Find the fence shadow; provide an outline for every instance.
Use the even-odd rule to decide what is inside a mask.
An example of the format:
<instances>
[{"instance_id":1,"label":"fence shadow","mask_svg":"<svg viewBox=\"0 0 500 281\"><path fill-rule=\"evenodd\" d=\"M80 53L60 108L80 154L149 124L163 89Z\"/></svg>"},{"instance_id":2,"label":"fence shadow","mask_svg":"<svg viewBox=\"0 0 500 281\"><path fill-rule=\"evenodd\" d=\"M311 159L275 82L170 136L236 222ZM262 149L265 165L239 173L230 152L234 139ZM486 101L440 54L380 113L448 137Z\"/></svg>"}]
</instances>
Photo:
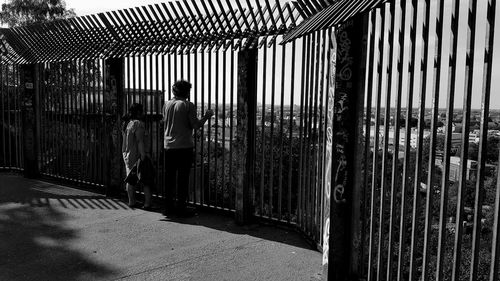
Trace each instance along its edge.
<instances>
[{"instance_id":1,"label":"fence shadow","mask_svg":"<svg viewBox=\"0 0 500 281\"><path fill-rule=\"evenodd\" d=\"M92 260L93 258L73 248L71 244L78 236L78 231L72 229L66 225L67 215L49 205L42 208L35 208L28 204L12 204L17 197L20 201L34 198L41 194L32 193L28 196L20 196L22 192L30 189L18 186L21 191L14 191L18 196L6 196L7 192L14 190L4 183L0 183L0 251L2 255L0 262L0 280L82 280L105 279L112 276L116 270Z\"/></svg>"},{"instance_id":2,"label":"fence shadow","mask_svg":"<svg viewBox=\"0 0 500 281\"><path fill-rule=\"evenodd\" d=\"M0 189L0 203L16 203L33 207L44 207L56 204L64 208L85 209L118 210L131 209L126 203L114 198L110 198L81 190L70 189L49 183L34 181L24 181L30 184L18 184L7 176L1 179L3 182Z\"/></svg>"},{"instance_id":3,"label":"fence shadow","mask_svg":"<svg viewBox=\"0 0 500 281\"><path fill-rule=\"evenodd\" d=\"M221 215L221 214L208 211L198 211L196 216L186 218L177 216L165 217L159 221L172 222L181 224L198 225L221 231L242 235L246 235L270 241L286 244L292 246L306 249L317 250L316 246L306 240L303 236L293 229L289 227L279 227L275 225L269 225L261 223L253 223L246 225L239 225L235 222L234 218L227 215Z\"/></svg>"}]
</instances>

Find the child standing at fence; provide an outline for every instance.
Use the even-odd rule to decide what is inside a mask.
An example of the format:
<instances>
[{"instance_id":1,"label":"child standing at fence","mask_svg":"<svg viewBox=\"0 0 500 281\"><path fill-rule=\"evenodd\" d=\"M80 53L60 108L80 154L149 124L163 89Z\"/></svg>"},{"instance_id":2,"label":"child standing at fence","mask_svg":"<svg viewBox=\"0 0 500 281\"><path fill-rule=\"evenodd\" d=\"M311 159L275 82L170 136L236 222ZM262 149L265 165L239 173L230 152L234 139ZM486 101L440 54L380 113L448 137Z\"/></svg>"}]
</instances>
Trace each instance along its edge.
<instances>
[{"instance_id":1,"label":"child standing at fence","mask_svg":"<svg viewBox=\"0 0 500 281\"><path fill-rule=\"evenodd\" d=\"M145 133L145 126L141 119L143 115L143 105L134 102L129 109L127 114L122 118L123 122L122 132L123 134L122 153L125 164L127 178L131 178L131 172L138 173L137 169L137 165L140 160L146 160L146 154L144 137ZM126 187L128 197L129 205L131 208L138 207L135 198L135 194L137 182L131 180L127 180ZM141 184L143 188L145 199L143 209L151 209L151 187L142 181Z\"/></svg>"},{"instance_id":2,"label":"child standing at fence","mask_svg":"<svg viewBox=\"0 0 500 281\"><path fill-rule=\"evenodd\" d=\"M182 215L189 215L186 209L186 204L190 170L193 160L194 146L193 135L193 131L201 127L213 114L213 110L207 110L204 116L200 119L197 118L197 112L196 107L193 103L189 101L191 85L188 81L180 80L173 83L172 90L174 97L165 104L163 109L164 137L166 180L165 209L164 214L167 215L173 210L173 201L172 194L177 189L177 211Z\"/></svg>"}]
</instances>

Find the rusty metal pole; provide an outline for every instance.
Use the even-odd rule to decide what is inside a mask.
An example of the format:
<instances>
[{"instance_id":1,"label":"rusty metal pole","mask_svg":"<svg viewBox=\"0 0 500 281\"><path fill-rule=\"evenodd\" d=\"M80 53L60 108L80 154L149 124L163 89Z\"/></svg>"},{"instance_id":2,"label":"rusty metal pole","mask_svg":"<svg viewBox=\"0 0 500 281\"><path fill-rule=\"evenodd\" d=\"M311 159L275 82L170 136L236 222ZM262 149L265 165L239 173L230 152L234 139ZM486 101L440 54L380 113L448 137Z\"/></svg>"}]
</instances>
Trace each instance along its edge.
<instances>
[{"instance_id":1,"label":"rusty metal pole","mask_svg":"<svg viewBox=\"0 0 500 281\"><path fill-rule=\"evenodd\" d=\"M22 120L23 147L24 163L24 175L29 178L35 178L39 176L38 155L38 148L37 133L40 119L37 117L39 109L39 89L37 81L40 78L37 71L38 67L34 64L21 65L20 78L21 110Z\"/></svg>"},{"instance_id":2,"label":"rusty metal pole","mask_svg":"<svg viewBox=\"0 0 500 281\"><path fill-rule=\"evenodd\" d=\"M236 221L241 224L248 222L253 213L254 205L254 172L252 168L255 160L255 136L256 120L257 98L257 59L258 53L256 49L250 49L238 52L238 67L237 90L237 114L236 143L234 151L236 162L236 180L234 181L236 184Z\"/></svg>"},{"instance_id":3,"label":"rusty metal pole","mask_svg":"<svg viewBox=\"0 0 500 281\"><path fill-rule=\"evenodd\" d=\"M362 140L363 128L365 65L366 56L367 16L361 15L350 20L341 25L332 32L330 46L332 54L329 63L329 72L326 147L324 180L325 184L323 230L323 280L331 280L344 281L359 280L361 273L362 230L361 225L363 203L362 176L362 155L363 147Z\"/></svg>"},{"instance_id":4,"label":"rusty metal pole","mask_svg":"<svg viewBox=\"0 0 500 281\"><path fill-rule=\"evenodd\" d=\"M121 117L123 112L124 80L124 58L114 58L105 60L104 65L104 92L103 103L106 138L105 143L106 153L100 157L104 157L106 175L105 184L105 195L110 196L120 194L123 180L122 169L121 138L122 140L121 129Z\"/></svg>"}]
</instances>

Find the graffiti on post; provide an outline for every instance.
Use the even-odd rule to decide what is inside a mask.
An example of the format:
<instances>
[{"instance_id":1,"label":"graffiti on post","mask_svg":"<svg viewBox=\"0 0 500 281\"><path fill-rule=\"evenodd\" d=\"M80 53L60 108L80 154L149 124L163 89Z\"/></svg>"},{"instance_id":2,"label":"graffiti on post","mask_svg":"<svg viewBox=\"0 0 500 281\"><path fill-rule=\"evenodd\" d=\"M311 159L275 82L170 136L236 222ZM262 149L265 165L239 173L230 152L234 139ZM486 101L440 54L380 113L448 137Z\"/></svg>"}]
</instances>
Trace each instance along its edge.
<instances>
[{"instance_id":1,"label":"graffiti on post","mask_svg":"<svg viewBox=\"0 0 500 281\"><path fill-rule=\"evenodd\" d=\"M353 90L353 80L355 75L353 70L354 58L352 54L352 43L350 39L353 23L350 21L333 31L330 37L330 50L328 96L328 103L326 125L326 144L325 151L324 190L323 247L323 273L326 279L334 275L337 276L338 272L329 272L329 264L344 264L343 251L338 251L340 242L345 236L345 231L342 227L342 209L346 207L349 199L348 180L348 155L350 146L349 135L351 120L350 96Z\"/></svg>"},{"instance_id":2,"label":"graffiti on post","mask_svg":"<svg viewBox=\"0 0 500 281\"><path fill-rule=\"evenodd\" d=\"M333 141L334 133L333 127L335 88L336 64L336 41L335 36L331 36L329 49L331 54L329 64L328 104L327 113L325 159L324 184L325 188L324 189L324 214L323 241L323 259L322 259L325 270L327 270L327 266L329 257L330 218L331 190L332 182L331 178L332 172L332 163Z\"/></svg>"},{"instance_id":3,"label":"graffiti on post","mask_svg":"<svg viewBox=\"0 0 500 281\"><path fill-rule=\"evenodd\" d=\"M335 187L333 193L334 202L338 204L346 203L345 192L348 178L347 171L347 155L346 148L349 142L349 135L348 131L350 127L349 108L349 97L348 93L352 93L353 85L352 81L353 75L353 58L351 52L352 43L348 32L353 25L353 21L349 21L336 30L337 46L337 65L338 70L336 76L334 105L334 128L335 134L333 138L335 145L335 149L334 153L336 161L333 165L336 166L336 172L334 180Z\"/></svg>"}]
</instances>

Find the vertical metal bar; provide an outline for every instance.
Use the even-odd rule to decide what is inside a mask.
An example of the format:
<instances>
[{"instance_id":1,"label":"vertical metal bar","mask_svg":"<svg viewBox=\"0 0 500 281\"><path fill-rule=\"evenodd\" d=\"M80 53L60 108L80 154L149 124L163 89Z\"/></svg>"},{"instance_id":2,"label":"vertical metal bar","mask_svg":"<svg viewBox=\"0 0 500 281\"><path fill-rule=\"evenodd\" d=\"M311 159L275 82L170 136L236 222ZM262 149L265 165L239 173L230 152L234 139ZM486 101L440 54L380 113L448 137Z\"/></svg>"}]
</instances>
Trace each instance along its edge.
<instances>
[{"instance_id":1,"label":"vertical metal bar","mask_svg":"<svg viewBox=\"0 0 500 281\"><path fill-rule=\"evenodd\" d=\"M61 63L55 63L56 71L56 92L57 98L56 102L57 102L56 112L57 132L58 136L63 136L63 126L62 113L63 111L61 82L62 78L62 67ZM63 157L64 155L62 149L63 144L62 142L63 138L57 138L56 142L58 147L56 148L58 161L58 168L56 174L60 177L64 176L63 175L64 160Z\"/></svg>"},{"instance_id":2,"label":"vertical metal bar","mask_svg":"<svg viewBox=\"0 0 500 281\"><path fill-rule=\"evenodd\" d=\"M440 194L439 226L436 274L436 280L443 280L444 267L443 263L445 254L446 232L447 232L446 223L449 184L450 166L450 160L452 141L452 129L455 91L455 83L456 71L450 71L450 64L457 60L451 58L448 54L450 53L448 41L442 42L443 48L440 55L442 58L440 66L442 72L440 75L445 75L446 79L441 79L439 90L446 90L448 87L448 82L451 81L447 96L446 106L447 108L446 113L447 119L446 123L444 155L443 156L443 163L442 180ZM454 21L452 21L452 14L443 8L444 15L441 17L442 25L441 40L444 40L444 31L448 24L454 23L451 28L455 31L454 36L451 32L447 40L453 35L453 53L455 58L458 42L457 32L458 30L458 22L459 6L457 1L455 1L455 6L453 10ZM446 54L446 59L444 59Z\"/></svg>"},{"instance_id":3,"label":"vertical metal bar","mask_svg":"<svg viewBox=\"0 0 500 281\"><path fill-rule=\"evenodd\" d=\"M310 36L308 35L302 38L302 61L301 68L302 72L301 76L301 93L300 108L299 137L300 142L299 157L299 165L298 172L299 176L298 191L298 222L300 229L304 230L304 222L303 224L304 216L304 207L303 200L304 202L302 179L303 157L303 142L304 134L303 136L304 126L304 106L305 94L307 87L306 74L307 66L305 65L309 63L309 46Z\"/></svg>"},{"instance_id":4,"label":"vertical metal bar","mask_svg":"<svg viewBox=\"0 0 500 281\"><path fill-rule=\"evenodd\" d=\"M200 202L197 202L198 195L197 197L197 191L198 191L200 187L197 183L199 182L196 179L200 176L197 171L199 166L203 167L203 158L199 164L197 160L199 153L198 144L199 142L198 137L195 137L194 141L195 145L194 151L195 151L194 165L194 169L193 174L195 180L194 181L193 185L194 189L193 191L194 197L193 202L196 204ZM194 57L194 65L193 69L194 73L193 86L193 90L195 94L194 98L194 102L195 106L198 110L199 107L198 100L199 89L198 91L198 54L195 49L195 52L193 53ZM198 133L195 133L195 136L199 136L198 135Z\"/></svg>"},{"instance_id":5,"label":"vertical metal bar","mask_svg":"<svg viewBox=\"0 0 500 281\"><path fill-rule=\"evenodd\" d=\"M14 116L13 124L14 136L15 152L14 150L15 158L15 163L14 168L17 169L21 167L19 151L20 151L20 143L19 138L20 134L19 129L19 114L20 110L19 99L19 89L21 86L19 83L19 69L18 65L13 65L13 81L15 86L14 89L14 108L13 112Z\"/></svg>"},{"instance_id":6,"label":"vertical metal bar","mask_svg":"<svg viewBox=\"0 0 500 281\"><path fill-rule=\"evenodd\" d=\"M63 136L68 140L72 137L69 135L68 126L67 100L66 96L67 78L67 62L60 62L61 70L61 100L62 108L61 117L62 115ZM69 156L68 149L69 148L68 141L62 142L62 149L63 169L61 172L64 177L70 178L69 172L71 171L70 166Z\"/></svg>"},{"instance_id":7,"label":"vertical metal bar","mask_svg":"<svg viewBox=\"0 0 500 281\"><path fill-rule=\"evenodd\" d=\"M162 80L161 87L161 91L163 98L163 103L160 108L163 108L166 102L165 101L166 97L165 96L165 91L166 89L165 84L165 80L167 80L165 74L165 56L166 55L162 54L161 58L161 82ZM161 172L161 184L160 182L161 190L161 194L163 199L165 199L165 159L163 156L163 158L159 160L162 161L163 165L163 169ZM164 144L163 141L160 143L160 149L164 152L165 152L164 148ZM162 130L161 139L163 140L164 137L164 133ZM163 126L160 127L164 129L164 123Z\"/></svg>"},{"instance_id":8,"label":"vertical metal bar","mask_svg":"<svg viewBox=\"0 0 500 281\"><path fill-rule=\"evenodd\" d=\"M92 85L90 79L92 78L91 74L92 70L92 60L88 59L86 62L87 66L86 71L87 69L85 82L86 86L86 118L85 137L86 135L85 141L86 147L85 145L86 153L86 177L85 179L86 183L90 183L92 175L92 161L90 153L91 151L91 139L92 127L91 129L92 124L91 91L92 91L91 87Z\"/></svg>"},{"instance_id":9,"label":"vertical metal bar","mask_svg":"<svg viewBox=\"0 0 500 281\"><path fill-rule=\"evenodd\" d=\"M198 181L199 174L198 173L198 168L200 164L197 161L199 152L198 147L198 133L195 133L194 144L194 163L193 176L194 180L193 185L193 203L197 205L197 191L199 190ZM198 73L198 54L195 49L193 54L194 58L193 75L194 76L193 83L193 92L195 93L194 98L194 104L198 110Z\"/></svg>"},{"instance_id":10,"label":"vertical metal bar","mask_svg":"<svg viewBox=\"0 0 500 281\"><path fill-rule=\"evenodd\" d=\"M402 81L410 80L407 91L408 91L406 105L405 132L405 150L404 155L403 178L401 193L402 194L400 228L399 243L400 247L399 250L398 267L397 280L402 280L403 271L406 266L406 263L404 257L406 245L405 243L407 234L406 233L406 221L408 213L407 207L408 203L408 191L407 187L409 186L410 163L411 159L410 153L411 147L410 143L411 139L411 123L413 107L413 95L414 75L408 75L409 62L415 62L415 53L416 44L412 44L409 54L411 57L408 61L402 60ZM411 13L411 16L407 19L412 22L408 30L413 30L416 28L417 18L416 1L413 0L411 5L407 5L405 13ZM413 40L411 35L405 35L403 42L407 45L408 40ZM412 63L412 68L409 72L414 74L415 63Z\"/></svg>"},{"instance_id":11,"label":"vertical metal bar","mask_svg":"<svg viewBox=\"0 0 500 281\"><path fill-rule=\"evenodd\" d=\"M425 91L433 91L432 105L431 128L428 174L427 183L427 191L425 213L424 246L423 252L422 275L423 281L427 281L429 277L428 275L429 251L429 241L431 236L432 210L433 195L435 191L434 186L436 153L437 129L437 124L439 112L439 82L441 78L441 61L436 64L435 74L428 69L434 69L434 54L428 51L434 50L436 39L434 36L434 30L442 33L442 27L440 32L438 24L441 23L439 19L443 19L444 5L438 6L439 12L438 18L435 9L431 9L431 1L426 1L427 13L426 17L428 25L428 41L426 51L427 53L425 66L428 72L425 79L430 81L434 77L433 84L429 84ZM443 47L443 41L438 38L438 45L437 54L440 55ZM443 60L443 57L439 55L439 60ZM440 5L438 2L436 5Z\"/></svg>"},{"instance_id":12,"label":"vertical metal bar","mask_svg":"<svg viewBox=\"0 0 500 281\"><path fill-rule=\"evenodd\" d=\"M452 280L457 281L460 279L460 274L462 247L463 225L464 213L465 189L466 189L469 143L470 119L471 109L472 89L473 67L466 68L466 73L467 77L466 84L466 92L464 93L463 106L462 136L461 145L459 188L457 196L457 207L454 246L452 274ZM468 21L471 26L470 35L471 40L469 40L471 61L472 63L474 60L474 51L475 45L473 42L473 38L475 38L475 24L476 18L475 11L477 4L477 0L473 0L473 6L474 12L470 14L468 12ZM458 56L461 52L455 49L455 65L460 61ZM456 83L463 83L462 79L458 79ZM458 28L456 31L460 37L460 34ZM458 15L457 20L460 18Z\"/></svg>"},{"instance_id":13,"label":"vertical metal bar","mask_svg":"<svg viewBox=\"0 0 500 281\"><path fill-rule=\"evenodd\" d=\"M274 207L273 200L274 196L274 152L273 154L274 146L274 120L275 116L274 112L275 108L275 93L276 57L276 42L274 42L272 52L272 67L271 80L272 78L271 85L271 104L270 139L269 162L270 160L269 183L269 203L270 217L274 217L273 213Z\"/></svg>"},{"instance_id":14,"label":"vertical metal bar","mask_svg":"<svg viewBox=\"0 0 500 281\"><path fill-rule=\"evenodd\" d=\"M231 70L230 71L231 75L230 84L231 88L230 93L231 94L230 99L230 140L229 157L230 161L229 166L229 175L234 175L233 174L233 164L234 166L233 157L233 145L234 133L233 135L234 121L233 113L234 105L234 97L235 93L234 89L235 67L235 63L234 59L235 55L235 51L231 52L230 66ZM230 180L229 185L231 188L230 199L231 197L231 208L235 209L236 195L233 188L233 178L234 177L230 176ZM231 48L233 51L234 43L232 40L231 44ZM255 160L252 168L255 172ZM257 118L254 115L253 118ZM253 158L256 159L256 157Z\"/></svg>"},{"instance_id":15,"label":"vertical metal bar","mask_svg":"<svg viewBox=\"0 0 500 281\"><path fill-rule=\"evenodd\" d=\"M151 160L155 159L153 152L154 152L154 144L157 144L159 138L152 133L159 132L154 128L159 124L156 117L155 102L157 93L155 87L153 87L153 78L154 74L153 69L153 58L154 54L153 53L148 56L149 58L149 72L147 72L149 75L149 95L148 93L149 101L149 112L150 116L149 127L149 151L146 152L151 156ZM159 78L155 75L156 79Z\"/></svg>"},{"instance_id":16,"label":"vertical metal bar","mask_svg":"<svg viewBox=\"0 0 500 281\"><path fill-rule=\"evenodd\" d=\"M283 220L282 216L283 184L283 162L284 140L284 92L285 94L284 87L285 73L286 69L285 68L286 46L287 45L283 44L281 50L282 50L281 55L282 60L281 65L281 80L280 89L281 93L280 98L280 132L279 136L280 142L279 149L280 147L279 160L279 166L278 173L279 177L278 182L278 220Z\"/></svg>"},{"instance_id":17,"label":"vertical metal bar","mask_svg":"<svg viewBox=\"0 0 500 281\"><path fill-rule=\"evenodd\" d=\"M143 70L142 65L142 61L144 57L139 55L138 57L137 55L137 77L134 77L134 79L137 79L137 89L134 89L134 93L138 93L138 97L137 102L143 104L142 99L143 94L142 81L143 72L141 71Z\"/></svg>"},{"instance_id":18,"label":"vertical metal bar","mask_svg":"<svg viewBox=\"0 0 500 281\"><path fill-rule=\"evenodd\" d=\"M152 156L155 162L156 172L156 196L164 196L161 192L161 175L162 171L158 168L162 167L159 162L161 161L160 157L162 149L162 145L163 135L161 130L162 110L162 101L163 91L160 92L160 87L159 80L160 82L159 69L159 64L160 54L158 51L155 56L155 70L154 75L155 79L155 113L158 118L155 123L156 124L155 128L156 134L155 139L155 143L156 153L154 157ZM161 79L163 82L164 78L162 75Z\"/></svg>"},{"instance_id":19,"label":"vertical metal bar","mask_svg":"<svg viewBox=\"0 0 500 281\"><path fill-rule=\"evenodd\" d=\"M99 149L98 164L99 178L99 182L102 188L105 184L105 178L104 180L105 175L104 157L102 157L103 153L107 150L104 149L105 141L104 142L105 134L103 128L99 126L98 130ZM104 122L104 91L103 87L104 81L104 77L105 73L99 71L105 67L104 59L98 59L99 65L98 87L99 99L99 120L101 120L101 124L105 123ZM129 98L122 97L125 102ZM121 112L127 112L126 109ZM126 79L129 80L128 76Z\"/></svg>"},{"instance_id":20,"label":"vertical metal bar","mask_svg":"<svg viewBox=\"0 0 500 281\"><path fill-rule=\"evenodd\" d=\"M381 104L384 91L386 91L385 96L386 101L385 105L384 120L384 134L382 140L382 158L380 190L378 242L377 259L377 266L378 280L382 280L384 273L386 273L383 267L383 245L385 225L384 219L387 208L386 199L387 187L386 180L391 175L387 175L388 163L388 154L387 156L389 137L389 118L391 106L391 92L386 90L391 85L387 86L388 80L387 75L390 62L388 57L389 53L385 47L390 40L389 32L393 35L393 33L387 29L390 28L389 19L393 22L394 16L390 11L388 16L388 8L385 4L382 9L382 25L381 29L382 33L381 44L381 60L379 66L379 75L377 99L377 109L376 122L380 122ZM379 130L380 123L376 126L377 136L379 136L378 130ZM373 161L375 166L379 165L378 161ZM374 154L378 154L378 150L374 150Z\"/></svg>"},{"instance_id":21,"label":"vertical metal bar","mask_svg":"<svg viewBox=\"0 0 500 281\"><path fill-rule=\"evenodd\" d=\"M372 281L376 277L372 276L373 273L371 268L373 263L374 255L375 223L375 197L375 193L378 182L378 169L379 171L378 163L379 159L378 152L379 137L380 115L380 92L376 93L375 112L374 142L373 146L371 190L371 207L370 218L369 253L368 264L369 268L368 273L368 281ZM379 54L376 54L376 58L374 58L374 68L370 71L376 71L377 75L373 75L372 85L377 85L371 88L375 91L379 86L377 82L378 75L381 75L379 68L380 52L381 43L382 41L380 33L384 30L383 25L383 20L380 15L380 11L376 10L374 14L376 25L376 30L375 41L377 44L375 47ZM382 27L379 26L381 19L382 21Z\"/></svg>"},{"instance_id":22,"label":"vertical metal bar","mask_svg":"<svg viewBox=\"0 0 500 281\"><path fill-rule=\"evenodd\" d=\"M132 83L132 87L130 90L130 91L132 94L132 103L136 103L136 90L137 92L136 82L137 78L136 73L136 69L139 67L136 67L136 56L133 56L131 57L132 61L132 78L131 76Z\"/></svg>"},{"instance_id":23,"label":"vertical metal bar","mask_svg":"<svg viewBox=\"0 0 500 281\"><path fill-rule=\"evenodd\" d=\"M207 144L208 162L208 175L209 173L208 190L209 195L208 202L209 200L209 205L213 205L212 198L212 186L211 181L216 177L212 177L213 175L211 167L211 154L212 150L211 149L212 141L211 134L212 128L211 119L209 119L207 123L208 123L208 134L207 132L208 138ZM207 52L208 58L208 70L209 68L207 80L208 84L208 109L212 109L212 74L211 76L212 70L212 54L209 50L209 52Z\"/></svg>"},{"instance_id":24,"label":"vertical metal bar","mask_svg":"<svg viewBox=\"0 0 500 281\"><path fill-rule=\"evenodd\" d=\"M187 73L186 77L189 82L193 84L193 81L191 81L191 57L190 59L191 54L188 53L187 55L186 53L187 65L186 67ZM191 187L194 186L194 181L192 184L191 182L188 188L188 201L194 190L195 189ZM196 176L195 170L196 172L196 161L197 160L193 159L192 168L193 172L190 174L194 175L193 179L196 179L195 174ZM193 89L194 94L195 92L195 97L194 97L196 100L196 93ZM194 198L196 196L193 196L193 202L195 201Z\"/></svg>"},{"instance_id":25,"label":"vertical metal bar","mask_svg":"<svg viewBox=\"0 0 500 281\"><path fill-rule=\"evenodd\" d=\"M418 79L414 85L414 93L419 93L419 103L418 107L419 113L417 140L417 145L415 169L414 184L414 196L413 203L412 226L411 247L410 268L410 278L418 278L417 261L417 256L420 249L417 249L420 238L420 234L417 230L419 224L421 224L421 212L420 208L422 199L420 194L423 160L423 138L425 123L425 111L427 79L427 72L426 68L422 69L421 49L417 49L418 55L414 61L412 74ZM428 26L422 26L429 23L430 12L429 1L425 2L425 8L421 6L424 2L419 1L419 5L413 7L417 9L417 18L421 17L418 12L424 10L425 14L424 22L417 25L413 44L417 45L418 48L417 42L423 38L424 42L422 43L424 52L423 57L425 66L427 66L429 49L429 36L425 36L426 32L430 34ZM427 188L427 197L431 196L432 191L430 185Z\"/></svg>"},{"instance_id":26,"label":"vertical metal bar","mask_svg":"<svg viewBox=\"0 0 500 281\"><path fill-rule=\"evenodd\" d=\"M266 143L265 145L266 140L265 133L265 124L266 102L266 83L267 79L266 75L267 69L267 43L263 50L263 58L262 60L263 64L262 75L262 101L261 124L261 160L260 167L261 167L260 171L261 175L260 184L260 215L263 216L264 214L264 205L265 173L265 153L266 155L265 149ZM264 38L265 43L268 38Z\"/></svg>"},{"instance_id":27,"label":"vertical metal bar","mask_svg":"<svg viewBox=\"0 0 500 281\"><path fill-rule=\"evenodd\" d=\"M315 43L316 44L315 63L315 69L313 69L314 78L311 87L312 91L311 98L314 102L314 104L310 103L312 107L311 112L311 118L312 124L311 129L312 133L310 136L312 145L311 146L311 165L308 165L311 167L309 183L312 194L311 207L311 214L312 218L311 221L314 237L318 236L318 231L316 227L321 224L318 219L317 211L319 192L321 188L321 178L318 178L318 152L320 151L319 146L320 146L319 141L320 127L318 121L318 107L320 72L320 65L322 41L321 31L316 31L317 36Z\"/></svg>"},{"instance_id":28,"label":"vertical metal bar","mask_svg":"<svg viewBox=\"0 0 500 281\"><path fill-rule=\"evenodd\" d=\"M401 72L399 72L398 63L404 59L404 50L400 43L400 35L405 33L405 19L406 13L404 13L405 1L395 1L392 5L391 10L392 18L392 38L391 45L392 53L390 57L391 62L389 71L390 75L389 89L389 93L396 93L396 101L395 99L396 109L394 118L395 122L393 144L393 157L391 187L390 195L391 193L389 224L389 230L387 258L387 267L386 280L390 281L393 279L394 257L394 232L396 217L396 204L397 194L396 189L399 184L399 145L401 121L400 117L401 113L401 80L396 81L396 79L402 77Z\"/></svg>"},{"instance_id":29,"label":"vertical metal bar","mask_svg":"<svg viewBox=\"0 0 500 281\"><path fill-rule=\"evenodd\" d=\"M11 110L12 112L11 105L12 107L11 100L11 92L9 88L9 85L7 81L6 87L7 99L7 106L8 132L7 137L8 135L8 151L9 155L8 160L8 164L7 166L10 170L12 167L12 143L11 128L10 130L11 124ZM8 82L9 80L11 76L10 67L6 64L5 70L7 78Z\"/></svg>"},{"instance_id":30,"label":"vertical metal bar","mask_svg":"<svg viewBox=\"0 0 500 281\"><path fill-rule=\"evenodd\" d=\"M498 32L500 25L500 21L497 17L500 13L500 5L498 5L496 0L491 0L488 8L489 30L489 40L488 45L489 53L488 51L485 85L485 92L489 95L491 95L491 90L493 66L495 61L498 61L498 57L499 53L494 51L499 42L499 37L494 35L496 30ZM496 188L494 220L493 224L492 247L491 261L489 281L497 280L499 272L499 263L500 255L499 257L500 247L499 231L500 225L499 221L500 215L500 178L497 178L497 184ZM497 170L498 177L500 177L499 171ZM498 74L498 68L494 71Z\"/></svg>"},{"instance_id":31,"label":"vertical metal bar","mask_svg":"<svg viewBox=\"0 0 500 281\"><path fill-rule=\"evenodd\" d=\"M98 97L97 84L98 84L96 76L99 68L99 60L94 58L93 63L92 77L93 91L92 101L93 105L93 110L92 114L93 126L92 130L93 134L92 154L93 160L93 175L92 184L99 185L98 176L99 171L97 170L98 164L98 156L97 152L98 142L98 128L99 128L97 120L98 116Z\"/></svg>"},{"instance_id":32,"label":"vertical metal bar","mask_svg":"<svg viewBox=\"0 0 500 281\"><path fill-rule=\"evenodd\" d=\"M43 130L45 117L44 115L45 107L44 96L44 92L42 86L44 78L43 72L40 70L44 69L43 67L43 63L38 63L37 72L38 70L38 78L35 82L36 86L39 90L39 127L38 131L39 135L38 139L39 141L39 158L38 162L40 169L40 173L43 173L44 161L44 153L46 150L44 146L45 142L44 141L44 135ZM1 67L0 70L0 81L2 81L1 72ZM1 66L1 58L0 60L0 68ZM2 83L0 82L0 88ZM2 167L2 164L0 164L0 167ZM1 87L0 90L1 92ZM3 110L2 113L3 115Z\"/></svg>"},{"instance_id":33,"label":"vertical metal bar","mask_svg":"<svg viewBox=\"0 0 500 281\"><path fill-rule=\"evenodd\" d=\"M205 126L202 127L201 136L201 152L200 150L202 164L201 173L201 203L206 205L205 198L205 163L204 154L205 148L204 150L205 140ZM203 50L201 52L201 109L201 113L205 112L205 58L205 54Z\"/></svg>"},{"instance_id":34,"label":"vertical metal bar","mask_svg":"<svg viewBox=\"0 0 500 281\"><path fill-rule=\"evenodd\" d=\"M219 72L219 53L217 50L215 53L215 92L214 90L215 96L215 119L214 142L214 179L215 187L214 185L215 194L214 205L218 207L219 206L217 201L218 195L219 186L218 177L219 179L218 172L218 155L217 151L218 145L219 123ZM215 13L215 8L214 11Z\"/></svg>"},{"instance_id":35,"label":"vertical metal bar","mask_svg":"<svg viewBox=\"0 0 500 281\"><path fill-rule=\"evenodd\" d=\"M313 126L314 94L315 69L316 57L317 33L315 32L311 34L310 51L310 61L308 71L309 71L308 86L308 90L306 93L306 119L307 128L306 147L307 151L305 160L304 185L307 191L307 224L308 233L312 235L313 215L313 195L314 191L311 182L311 173L314 169L312 168L313 142L313 134L312 130Z\"/></svg>"},{"instance_id":36,"label":"vertical metal bar","mask_svg":"<svg viewBox=\"0 0 500 281\"><path fill-rule=\"evenodd\" d=\"M84 115L85 81L85 60L81 59L79 62L79 115L79 120L78 129L79 133L78 144L77 148L79 152L80 162L81 167L79 172L80 178L83 178L82 174L84 173L83 164L85 160L84 149L84 138L85 134L84 125Z\"/></svg>"},{"instance_id":37,"label":"vertical metal bar","mask_svg":"<svg viewBox=\"0 0 500 281\"><path fill-rule=\"evenodd\" d=\"M127 88L126 95L124 112L127 113L130 106L132 102L131 101L131 83L132 85L131 78L131 58L132 57L128 56L125 58L126 64L126 74Z\"/></svg>"},{"instance_id":38,"label":"vertical metal bar","mask_svg":"<svg viewBox=\"0 0 500 281\"><path fill-rule=\"evenodd\" d=\"M478 76L485 80L479 81L473 79L471 89L476 88L476 83L480 82L483 90L482 95L481 121L480 134L480 138L478 162L477 179L475 189L474 213L473 214L474 220L472 238L472 253L470 275L470 281L478 280L478 273L480 244L482 223L482 209L484 198L484 182L486 170L485 164L487 157L487 152L488 122L490 107L490 86L491 82L488 78L487 69L486 72L486 78L483 71L484 67L488 68L491 63L486 60L486 65L481 65ZM479 49L477 53L471 55L470 67L473 68L474 61L485 62L484 50ZM487 1L474 1L472 13L481 14L485 9L479 11L479 7L483 8L488 6ZM490 34L484 34L488 36L489 40L493 40L494 36L494 25L490 24ZM478 29L482 27L476 23L471 28ZM474 41L475 37L471 36L471 44L475 44ZM484 19L478 17L478 24ZM494 49L490 48L490 55ZM485 6L478 6L479 3ZM477 47L473 47L474 51ZM490 42L485 43L489 45Z\"/></svg>"},{"instance_id":39,"label":"vertical metal bar","mask_svg":"<svg viewBox=\"0 0 500 281\"><path fill-rule=\"evenodd\" d=\"M294 118L294 100L295 92L294 94L295 78L295 66L296 68L295 60L296 44L296 40L292 40L291 59L291 65L290 72L291 70L290 91L290 100L289 123L289 154L288 161L289 165L288 174L287 200L287 209L288 215L287 220L289 224L292 220L292 191L293 169L293 142Z\"/></svg>"},{"instance_id":40,"label":"vertical metal bar","mask_svg":"<svg viewBox=\"0 0 500 281\"><path fill-rule=\"evenodd\" d=\"M313 45L315 41L315 33L310 34L307 46L307 59L306 76L304 92L304 111L303 116L304 136L303 134L304 141L302 142L304 155L302 158L303 164L301 174L301 184L303 188L303 197L305 221L304 225L306 233L309 234L310 228L310 195L311 191L308 185L308 176L310 169L309 165L310 157L310 138L311 134L310 127L310 105L311 95L312 73L314 57L314 52L315 50Z\"/></svg>"},{"instance_id":41,"label":"vertical metal bar","mask_svg":"<svg viewBox=\"0 0 500 281\"><path fill-rule=\"evenodd\" d=\"M225 167L226 143L226 133L225 135L226 129L226 90L227 86L226 81L227 65L226 67L227 61L227 52L225 49L223 52L223 63L222 88L222 117L223 115L222 122L222 152L223 150L222 157L221 170L222 184L222 208L225 208L224 201L226 190L226 171Z\"/></svg>"}]
</instances>

